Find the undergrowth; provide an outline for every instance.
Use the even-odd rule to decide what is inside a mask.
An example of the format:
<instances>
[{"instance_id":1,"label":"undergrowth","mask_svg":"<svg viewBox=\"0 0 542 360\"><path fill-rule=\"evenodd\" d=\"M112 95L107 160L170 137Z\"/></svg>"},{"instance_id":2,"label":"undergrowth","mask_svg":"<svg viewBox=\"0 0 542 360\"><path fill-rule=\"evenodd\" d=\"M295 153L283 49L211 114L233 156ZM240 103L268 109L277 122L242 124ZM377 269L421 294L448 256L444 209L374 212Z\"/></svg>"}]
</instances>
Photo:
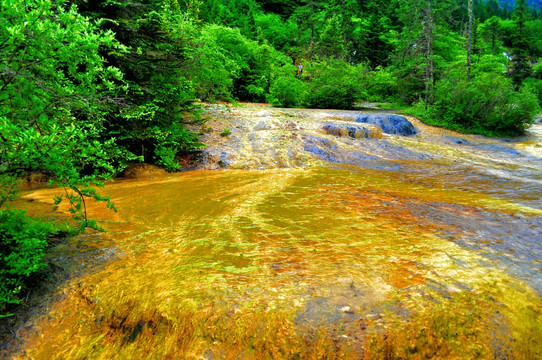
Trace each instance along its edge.
<instances>
[{"instance_id":1,"label":"undergrowth","mask_svg":"<svg viewBox=\"0 0 542 360\"><path fill-rule=\"evenodd\" d=\"M0 211L0 318L12 315L8 311L14 306L21 302L24 295L29 289L28 285L34 278L38 272L46 266L42 261L45 249L48 245L48 239L70 231L68 225L60 225L40 219L27 216L22 210L8 208Z\"/></svg>"}]
</instances>

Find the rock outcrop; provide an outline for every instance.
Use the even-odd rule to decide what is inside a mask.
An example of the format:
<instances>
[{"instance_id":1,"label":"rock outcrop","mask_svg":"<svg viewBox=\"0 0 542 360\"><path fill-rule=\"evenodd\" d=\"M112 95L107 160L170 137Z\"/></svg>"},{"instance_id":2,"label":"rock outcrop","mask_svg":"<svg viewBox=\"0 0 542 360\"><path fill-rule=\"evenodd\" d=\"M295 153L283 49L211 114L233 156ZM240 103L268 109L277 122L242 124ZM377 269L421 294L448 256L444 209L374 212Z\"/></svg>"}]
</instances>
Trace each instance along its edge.
<instances>
[{"instance_id":1,"label":"rock outcrop","mask_svg":"<svg viewBox=\"0 0 542 360\"><path fill-rule=\"evenodd\" d=\"M342 137L349 137L357 139L360 138L382 138L381 132L376 129L372 129L364 127L351 125L339 124L333 124L329 123L323 126L323 130L328 134L337 136Z\"/></svg>"},{"instance_id":2,"label":"rock outcrop","mask_svg":"<svg viewBox=\"0 0 542 360\"><path fill-rule=\"evenodd\" d=\"M397 115L371 114L361 114L356 117L355 121L359 123L363 123L372 124L379 127L384 133L389 134L406 136L413 135L417 133L416 129L405 117Z\"/></svg>"}]
</instances>

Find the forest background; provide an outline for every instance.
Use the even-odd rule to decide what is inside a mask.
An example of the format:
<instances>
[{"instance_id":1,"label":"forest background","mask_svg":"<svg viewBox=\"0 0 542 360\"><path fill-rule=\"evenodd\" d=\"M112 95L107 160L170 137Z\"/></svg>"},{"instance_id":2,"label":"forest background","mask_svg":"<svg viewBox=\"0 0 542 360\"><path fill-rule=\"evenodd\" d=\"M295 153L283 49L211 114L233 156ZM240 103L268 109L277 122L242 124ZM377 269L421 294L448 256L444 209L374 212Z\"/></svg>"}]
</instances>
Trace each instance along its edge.
<instances>
[{"instance_id":1,"label":"forest background","mask_svg":"<svg viewBox=\"0 0 542 360\"><path fill-rule=\"evenodd\" d=\"M68 201L81 230L98 225L86 217L85 198L103 201L114 210L113 204L96 191L96 186L122 172L131 162L155 163L173 172L180 168L176 155L205 146L184 125L197 120L200 101L235 101L268 102L274 106L353 109L359 102L384 102L414 114L427 123L466 132L495 136L521 135L539 111L542 100L542 2L481 0L369 0L222 0L97 0L2 0L0 16L0 317L10 315L10 311L25 295L36 275L46 266L41 260L49 238L71 231L69 227L30 217L8 205L17 195L19 181L35 171L46 175L51 183L65 188L67 194L54 202Z\"/></svg>"}]
</instances>

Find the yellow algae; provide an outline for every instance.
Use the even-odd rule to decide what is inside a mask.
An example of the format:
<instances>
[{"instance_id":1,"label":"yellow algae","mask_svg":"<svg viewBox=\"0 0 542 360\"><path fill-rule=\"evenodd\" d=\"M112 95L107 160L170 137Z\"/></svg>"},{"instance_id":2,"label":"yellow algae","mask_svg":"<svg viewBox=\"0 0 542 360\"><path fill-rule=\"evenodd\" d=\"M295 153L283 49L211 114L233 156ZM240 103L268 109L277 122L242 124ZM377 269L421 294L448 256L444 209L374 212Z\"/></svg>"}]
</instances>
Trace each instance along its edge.
<instances>
[{"instance_id":1,"label":"yellow algae","mask_svg":"<svg viewBox=\"0 0 542 360\"><path fill-rule=\"evenodd\" d=\"M481 254L464 248L442 236L448 228L456 230L454 223L444 226L419 216L419 206L427 204L475 218L478 211L534 212L490 196L439 187L430 188L383 172L328 169L206 172L187 173L156 180L124 181L106 186L105 191L116 201L120 211L114 218L94 204L88 210L116 232L107 234L124 252L103 269L75 280L63 289L65 297L54 304L47 314L34 322L34 331L20 335L26 339L15 359L214 359L329 359L435 358L450 359L506 357L532 359L542 356L540 336L542 309L540 298L525 284L489 263ZM49 191L28 194L26 198L45 199Z\"/></svg>"}]
</instances>

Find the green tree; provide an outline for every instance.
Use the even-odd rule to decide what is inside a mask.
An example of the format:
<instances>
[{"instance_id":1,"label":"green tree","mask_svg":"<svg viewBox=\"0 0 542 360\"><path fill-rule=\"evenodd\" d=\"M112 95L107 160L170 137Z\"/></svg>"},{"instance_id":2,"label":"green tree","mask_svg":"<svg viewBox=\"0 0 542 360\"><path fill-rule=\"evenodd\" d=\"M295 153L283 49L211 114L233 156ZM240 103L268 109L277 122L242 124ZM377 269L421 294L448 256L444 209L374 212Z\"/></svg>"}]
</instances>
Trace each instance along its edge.
<instances>
[{"instance_id":1,"label":"green tree","mask_svg":"<svg viewBox=\"0 0 542 360\"><path fill-rule=\"evenodd\" d=\"M362 73L358 66L353 66L342 60L327 59L322 61L313 62L305 64L308 75L308 82L302 105L313 108L325 108L348 109L353 108L355 101L360 99L360 95L363 91Z\"/></svg>"},{"instance_id":2,"label":"green tree","mask_svg":"<svg viewBox=\"0 0 542 360\"><path fill-rule=\"evenodd\" d=\"M344 58L345 54L345 48L343 32L341 25L342 23L342 17L339 15L335 15L327 19L319 38L316 51L318 55L325 57L330 57L340 59Z\"/></svg>"},{"instance_id":3,"label":"green tree","mask_svg":"<svg viewBox=\"0 0 542 360\"><path fill-rule=\"evenodd\" d=\"M434 102L434 80L435 76L434 65L434 26L432 4L432 0L427 0L424 13L423 14L423 34L422 41L426 62L424 80L425 86L424 103L426 108Z\"/></svg>"},{"instance_id":4,"label":"green tree","mask_svg":"<svg viewBox=\"0 0 542 360\"><path fill-rule=\"evenodd\" d=\"M298 39L299 41L298 34L299 33L298 24L292 20L283 21L279 15L271 13L260 13L255 16L256 25L259 30L262 37L271 45L278 50L288 53L292 51L297 53Z\"/></svg>"},{"instance_id":5,"label":"green tree","mask_svg":"<svg viewBox=\"0 0 542 360\"><path fill-rule=\"evenodd\" d=\"M499 17L493 16L485 21L480 27L482 36L490 41L491 45L491 52L494 56L496 53L496 48L497 42L499 38L501 30L501 21Z\"/></svg>"},{"instance_id":6,"label":"green tree","mask_svg":"<svg viewBox=\"0 0 542 360\"><path fill-rule=\"evenodd\" d=\"M290 0L259 0L258 2L260 3L263 9L269 12L275 13L279 15L285 19L292 15L298 5L296 1Z\"/></svg>"},{"instance_id":7,"label":"green tree","mask_svg":"<svg viewBox=\"0 0 542 360\"><path fill-rule=\"evenodd\" d=\"M223 11L221 3L219 0L207 0L201 3L200 10L200 17L205 21L209 23L221 23L222 11Z\"/></svg>"},{"instance_id":8,"label":"green tree","mask_svg":"<svg viewBox=\"0 0 542 360\"><path fill-rule=\"evenodd\" d=\"M542 58L542 19L534 19L527 22L526 25L527 26L530 40L529 43L529 56L532 60L535 59Z\"/></svg>"},{"instance_id":9,"label":"green tree","mask_svg":"<svg viewBox=\"0 0 542 360\"><path fill-rule=\"evenodd\" d=\"M236 98L246 101L263 101L269 89L271 79L276 68L289 64L289 59L267 44L260 44L243 36L238 28L231 28L213 24L204 26L192 42L192 48L189 58L183 66L183 71L192 77L192 81L199 97L204 100L222 99L229 100Z\"/></svg>"},{"instance_id":10,"label":"green tree","mask_svg":"<svg viewBox=\"0 0 542 360\"><path fill-rule=\"evenodd\" d=\"M510 75L516 87L519 88L523 80L531 74L531 68L528 55L529 49L530 38L526 24L530 17L530 11L526 0L516 0L513 15L513 20L516 27L511 39L512 46L510 50L512 58L512 66L510 70Z\"/></svg>"},{"instance_id":11,"label":"green tree","mask_svg":"<svg viewBox=\"0 0 542 360\"><path fill-rule=\"evenodd\" d=\"M363 41L361 42L360 47L356 49L360 54L364 62L368 63L371 68L374 69L379 66L388 66L391 58L391 53L394 49L392 44L388 36L391 30L390 20L388 15L390 6L388 1L377 0L379 1L368 2L362 7L363 13Z\"/></svg>"},{"instance_id":12,"label":"green tree","mask_svg":"<svg viewBox=\"0 0 542 360\"><path fill-rule=\"evenodd\" d=\"M468 18L469 16L468 24L467 47L467 80L470 80L471 72L471 60L473 44L473 16L474 18L473 9L473 0L468 0Z\"/></svg>"},{"instance_id":13,"label":"green tree","mask_svg":"<svg viewBox=\"0 0 542 360\"><path fill-rule=\"evenodd\" d=\"M502 17L503 10L502 10L497 1L498 0L489 0L486 2L482 2L485 4L487 17L486 19L490 18L494 16ZM480 20L484 21L486 20L482 19Z\"/></svg>"},{"instance_id":14,"label":"green tree","mask_svg":"<svg viewBox=\"0 0 542 360\"><path fill-rule=\"evenodd\" d=\"M29 0L25 1L5 0L0 6L0 115L0 317L6 309L6 304L16 304L31 276L43 267L41 261L48 236L55 231L53 225L29 219L22 211L6 208L6 204L16 196L17 178L29 172L39 172L47 175L52 183L65 188L65 195L55 199L56 205L65 198L69 201L74 218L79 221L80 229L98 226L87 215L85 204L88 198L106 202L108 207L114 208L109 199L100 195L92 185L102 185L101 180L119 172L130 158L130 154L118 148L117 139L108 136L106 127L107 115L117 104L116 94L123 89L123 77L118 68L108 65L101 56L100 51L122 54L127 50L116 41L112 32L99 30L94 23L77 13L76 8L60 1Z\"/></svg>"},{"instance_id":15,"label":"green tree","mask_svg":"<svg viewBox=\"0 0 542 360\"><path fill-rule=\"evenodd\" d=\"M398 82L398 86L404 90L401 95L401 101L409 104L420 99L424 90L423 78L424 74L425 66L423 47L423 23L422 18L424 9L422 1L401 1L397 0L389 5L396 9L397 19L399 24L398 39L396 42L396 50L392 55L392 67L397 75Z\"/></svg>"},{"instance_id":16,"label":"green tree","mask_svg":"<svg viewBox=\"0 0 542 360\"><path fill-rule=\"evenodd\" d=\"M52 182L72 190L74 194L68 196L74 207L74 211L82 221L82 228L88 225L84 207L84 197L101 198L90 185L100 177L108 177L122 168L130 155L120 149L115 138L106 138L105 117L111 107L117 106L115 96L122 81L122 75L118 68L106 65L98 50L107 49L114 53L122 53L126 50L116 42L112 33L101 31L87 19L79 15L74 7L64 8L62 2L54 3L36 0L23 3L11 0L2 2L0 29L0 58L2 62L0 106L0 175L15 177L27 172L41 172L50 176Z\"/></svg>"},{"instance_id":17,"label":"green tree","mask_svg":"<svg viewBox=\"0 0 542 360\"><path fill-rule=\"evenodd\" d=\"M186 12L182 12L177 0L164 0L158 1L146 0L139 3L110 1L81 2L81 10L86 14L101 18L99 22L102 28L113 31L116 39L126 47L126 53L108 53L103 54L107 61L117 65L124 75L125 87L115 94L118 106L108 114L107 133L116 138L119 145L131 153L140 156L144 161L157 163L169 170L176 170L180 167L173 157L179 151L200 147L196 137L188 132L184 126L187 112L191 111L196 98L192 83L182 69L186 63L190 49L190 40L195 36L197 23L194 17L199 13L199 1L192 1L186 4Z\"/></svg>"}]
</instances>

